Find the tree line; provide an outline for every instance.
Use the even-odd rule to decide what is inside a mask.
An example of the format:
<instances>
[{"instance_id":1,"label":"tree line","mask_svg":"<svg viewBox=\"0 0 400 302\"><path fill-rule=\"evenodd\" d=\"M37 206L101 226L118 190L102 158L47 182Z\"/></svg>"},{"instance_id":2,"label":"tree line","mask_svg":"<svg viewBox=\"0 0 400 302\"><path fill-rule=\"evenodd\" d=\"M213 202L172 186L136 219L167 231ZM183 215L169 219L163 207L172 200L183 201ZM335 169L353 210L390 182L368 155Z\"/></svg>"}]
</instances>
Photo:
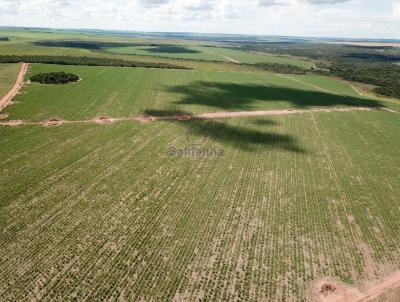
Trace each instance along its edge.
<instances>
[{"instance_id":1,"label":"tree line","mask_svg":"<svg viewBox=\"0 0 400 302\"><path fill-rule=\"evenodd\" d=\"M167 63L149 62L144 62L130 61L118 59L87 57L56 56L34 56L24 55L20 56L14 55L7 55L1 56L0 54L0 63L17 63L21 62L34 63L53 64L62 65L73 65L96 66L105 66L128 67L157 68L164 69L191 69L186 67L181 66Z\"/></svg>"}]
</instances>

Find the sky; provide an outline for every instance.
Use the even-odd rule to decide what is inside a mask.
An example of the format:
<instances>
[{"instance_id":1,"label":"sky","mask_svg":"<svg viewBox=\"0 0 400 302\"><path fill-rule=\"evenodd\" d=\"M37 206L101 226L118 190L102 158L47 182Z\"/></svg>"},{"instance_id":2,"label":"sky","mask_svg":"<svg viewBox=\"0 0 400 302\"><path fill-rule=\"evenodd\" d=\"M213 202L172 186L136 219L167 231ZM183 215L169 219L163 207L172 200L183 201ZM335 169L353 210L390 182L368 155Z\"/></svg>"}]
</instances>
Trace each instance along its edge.
<instances>
[{"instance_id":1,"label":"sky","mask_svg":"<svg viewBox=\"0 0 400 302\"><path fill-rule=\"evenodd\" d=\"M381 38L393 38L400 39L400 0L0 0L0 25L7 26L108 29L140 31L219 33L298 36L317 37Z\"/></svg>"}]
</instances>

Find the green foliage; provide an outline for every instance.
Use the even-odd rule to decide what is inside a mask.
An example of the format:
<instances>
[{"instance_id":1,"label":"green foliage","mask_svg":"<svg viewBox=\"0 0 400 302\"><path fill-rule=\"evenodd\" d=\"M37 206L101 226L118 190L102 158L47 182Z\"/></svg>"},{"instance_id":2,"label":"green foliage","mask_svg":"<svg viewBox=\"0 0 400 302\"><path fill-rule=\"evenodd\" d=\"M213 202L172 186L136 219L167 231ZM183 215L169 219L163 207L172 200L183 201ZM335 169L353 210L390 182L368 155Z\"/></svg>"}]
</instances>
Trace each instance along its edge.
<instances>
[{"instance_id":1,"label":"green foliage","mask_svg":"<svg viewBox=\"0 0 400 302\"><path fill-rule=\"evenodd\" d=\"M307 70L297 66L288 64L268 63L257 63L253 65L263 70L264 70L275 73L286 74L305 74Z\"/></svg>"},{"instance_id":2,"label":"green foliage","mask_svg":"<svg viewBox=\"0 0 400 302\"><path fill-rule=\"evenodd\" d=\"M130 61L118 59L87 57L58 56L21 56L7 55L5 56L0 56L0 63L16 63L20 62L37 63L51 64L66 65L76 65L99 66L107 66L130 67L156 68L167 69L190 69L185 67L180 66L166 63L148 62L142 62Z\"/></svg>"},{"instance_id":3,"label":"green foliage","mask_svg":"<svg viewBox=\"0 0 400 302\"><path fill-rule=\"evenodd\" d=\"M354 282L352 278L348 276L345 276L341 278L341 280L342 282L347 284L349 285L353 285L354 283Z\"/></svg>"},{"instance_id":4,"label":"green foliage","mask_svg":"<svg viewBox=\"0 0 400 302\"><path fill-rule=\"evenodd\" d=\"M7 37L0 37L0 41L9 41L9 38Z\"/></svg>"},{"instance_id":5,"label":"green foliage","mask_svg":"<svg viewBox=\"0 0 400 302\"><path fill-rule=\"evenodd\" d=\"M331 73L344 79L350 81L363 83L378 86L374 91L380 94L392 97L400 98L400 66L388 63L371 63L343 62L333 62L330 68Z\"/></svg>"},{"instance_id":6,"label":"green foliage","mask_svg":"<svg viewBox=\"0 0 400 302\"><path fill-rule=\"evenodd\" d=\"M79 81L79 76L71 73L59 72L53 72L49 73L44 73L36 74L29 79L33 82L37 82L43 84L65 84Z\"/></svg>"},{"instance_id":7,"label":"green foliage","mask_svg":"<svg viewBox=\"0 0 400 302\"><path fill-rule=\"evenodd\" d=\"M242 49L257 51L264 51L279 54L287 54L297 56L307 57L316 61L318 67L328 71L317 71L317 73L329 74L340 77L345 80L363 83L378 86L374 91L380 94L392 97L400 98L400 66L393 64L400 61L400 50L389 47L371 47L305 43L252 43L248 42L241 45Z\"/></svg>"}]
</instances>

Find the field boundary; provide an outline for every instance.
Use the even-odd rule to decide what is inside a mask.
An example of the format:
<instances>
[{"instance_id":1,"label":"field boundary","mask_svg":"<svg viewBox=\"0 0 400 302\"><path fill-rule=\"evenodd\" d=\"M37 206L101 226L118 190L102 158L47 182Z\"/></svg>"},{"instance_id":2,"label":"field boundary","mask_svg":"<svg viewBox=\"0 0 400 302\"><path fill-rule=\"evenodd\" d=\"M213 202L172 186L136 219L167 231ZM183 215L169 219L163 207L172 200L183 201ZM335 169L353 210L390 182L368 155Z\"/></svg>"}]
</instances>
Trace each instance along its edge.
<instances>
[{"instance_id":1,"label":"field boundary","mask_svg":"<svg viewBox=\"0 0 400 302\"><path fill-rule=\"evenodd\" d=\"M27 63L23 63L19 72L18 76L14 85L11 89L0 101L0 112L9 105L10 105L13 99L19 92L23 85L25 76L28 70L29 64Z\"/></svg>"},{"instance_id":2,"label":"field boundary","mask_svg":"<svg viewBox=\"0 0 400 302\"><path fill-rule=\"evenodd\" d=\"M216 112L193 115L178 114L174 116L144 116L146 115L139 116L120 118L107 117L103 116L84 120L65 120L56 118L52 118L47 120L35 122L20 120L12 120L0 122L0 126L40 125L48 127L53 126L58 126L64 124L71 124L94 123L104 125L110 124L116 122L136 121L137 122L144 123L156 121L176 121L201 120L216 119L233 118L246 117L269 116L286 115L293 114L316 113L343 112L360 111L369 111L375 109L379 109L381 108L361 107L354 107L352 108L315 108L306 110L294 109L272 110L245 111L233 112Z\"/></svg>"}]
</instances>

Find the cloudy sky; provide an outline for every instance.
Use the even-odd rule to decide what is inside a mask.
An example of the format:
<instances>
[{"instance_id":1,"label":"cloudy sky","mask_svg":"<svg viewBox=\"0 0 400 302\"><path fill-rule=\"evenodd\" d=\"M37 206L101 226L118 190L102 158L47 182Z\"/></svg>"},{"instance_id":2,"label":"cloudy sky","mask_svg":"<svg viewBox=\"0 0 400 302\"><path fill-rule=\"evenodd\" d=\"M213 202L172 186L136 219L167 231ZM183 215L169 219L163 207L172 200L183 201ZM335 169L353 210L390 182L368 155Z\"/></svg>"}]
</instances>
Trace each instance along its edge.
<instances>
[{"instance_id":1,"label":"cloudy sky","mask_svg":"<svg viewBox=\"0 0 400 302\"><path fill-rule=\"evenodd\" d=\"M221 33L232 33L280 35L341 37L382 38L400 38L400 0L0 0L0 25L71 28L119 29L145 31L167 31Z\"/></svg>"}]
</instances>

